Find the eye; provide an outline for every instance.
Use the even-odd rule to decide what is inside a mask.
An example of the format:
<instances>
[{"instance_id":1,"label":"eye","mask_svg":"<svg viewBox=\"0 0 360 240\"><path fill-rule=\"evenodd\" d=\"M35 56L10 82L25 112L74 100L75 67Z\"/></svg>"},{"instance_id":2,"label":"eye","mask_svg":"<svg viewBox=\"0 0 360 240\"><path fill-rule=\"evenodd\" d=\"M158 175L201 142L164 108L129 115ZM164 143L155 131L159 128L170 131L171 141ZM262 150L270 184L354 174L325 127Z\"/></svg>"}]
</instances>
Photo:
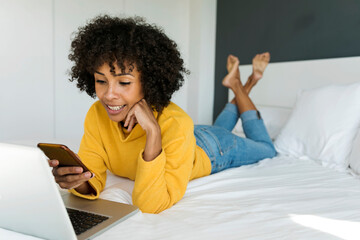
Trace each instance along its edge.
<instances>
[{"instance_id":1,"label":"eye","mask_svg":"<svg viewBox=\"0 0 360 240\"><path fill-rule=\"evenodd\" d=\"M120 85L128 85L132 82L119 82Z\"/></svg>"},{"instance_id":2,"label":"eye","mask_svg":"<svg viewBox=\"0 0 360 240\"><path fill-rule=\"evenodd\" d=\"M96 80L96 83L103 84L107 83L103 80Z\"/></svg>"}]
</instances>

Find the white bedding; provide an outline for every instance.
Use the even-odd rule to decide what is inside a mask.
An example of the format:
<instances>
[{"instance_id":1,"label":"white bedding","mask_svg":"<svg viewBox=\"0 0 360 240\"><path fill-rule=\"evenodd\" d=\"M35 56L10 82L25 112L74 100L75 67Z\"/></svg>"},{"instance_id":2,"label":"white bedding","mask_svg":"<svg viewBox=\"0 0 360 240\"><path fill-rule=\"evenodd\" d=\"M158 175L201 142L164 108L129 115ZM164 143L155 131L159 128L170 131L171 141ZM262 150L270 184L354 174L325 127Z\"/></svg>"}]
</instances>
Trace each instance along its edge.
<instances>
[{"instance_id":1,"label":"white bedding","mask_svg":"<svg viewBox=\"0 0 360 240\"><path fill-rule=\"evenodd\" d=\"M183 199L171 208L157 215L139 213L101 235L96 239L115 239L120 237L124 239L318 239L360 239L360 187L359 180L347 174L328 169L309 159L297 159L279 156L273 159L266 159L257 164L228 170L206 177L191 181ZM101 197L113 200L117 198L124 202L131 203L130 195L133 185L131 181L110 175L107 184L107 188ZM120 190L118 186L127 191Z\"/></svg>"},{"instance_id":2,"label":"white bedding","mask_svg":"<svg viewBox=\"0 0 360 240\"><path fill-rule=\"evenodd\" d=\"M183 199L171 208L157 215L139 213L102 234L95 239L246 239L346 239L360 239L360 187L359 180L348 174L325 168L314 161L305 158L301 159L280 156L272 159L266 159L257 164L228 170L206 177L194 180L189 183L186 193ZM106 187L100 197L127 203L131 202L132 181L109 174ZM0 229L0 239L35 239Z\"/></svg>"}]
</instances>

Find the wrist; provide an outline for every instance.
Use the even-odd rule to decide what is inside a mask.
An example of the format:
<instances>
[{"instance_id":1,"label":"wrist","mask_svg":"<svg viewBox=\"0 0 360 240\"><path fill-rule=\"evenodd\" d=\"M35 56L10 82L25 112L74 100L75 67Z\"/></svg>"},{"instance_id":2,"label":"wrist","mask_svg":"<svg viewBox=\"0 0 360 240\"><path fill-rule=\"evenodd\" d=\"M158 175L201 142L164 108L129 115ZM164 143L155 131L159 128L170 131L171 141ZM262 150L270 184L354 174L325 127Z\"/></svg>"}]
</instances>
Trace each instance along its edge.
<instances>
[{"instance_id":1,"label":"wrist","mask_svg":"<svg viewBox=\"0 0 360 240\"><path fill-rule=\"evenodd\" d=\"M145 148L143 154L143 159L146 161L151 161L155 159L161 152L162 150L161 131L161 130L158 124L157 127L152 128L147 131L146 132L146 141Z\"/></svg>"},{"instance_id":2,"label":"wrist","mask_svg":"<svg viewBox=\"0 0 360 240\"><path fill-rule=\"evenodd\" d=\"M78 193L86 195L90 194L95 192L95 191L91 186L88 181L83 183L82 184L75 188L74 188Z\"/></svg>"},{"instance_id":3,"label":"wrist","mask_svg":"<svg viewBox=\"0 0 360 240\"><path fill-rule=\"evenodd\" d=\"M147 136L152 135L150 136L154 136L161 135L161 131L160 127L156 121L155 123L150 126L152 127L147 128L145 131Z\"/></svg>"}]
</instances>

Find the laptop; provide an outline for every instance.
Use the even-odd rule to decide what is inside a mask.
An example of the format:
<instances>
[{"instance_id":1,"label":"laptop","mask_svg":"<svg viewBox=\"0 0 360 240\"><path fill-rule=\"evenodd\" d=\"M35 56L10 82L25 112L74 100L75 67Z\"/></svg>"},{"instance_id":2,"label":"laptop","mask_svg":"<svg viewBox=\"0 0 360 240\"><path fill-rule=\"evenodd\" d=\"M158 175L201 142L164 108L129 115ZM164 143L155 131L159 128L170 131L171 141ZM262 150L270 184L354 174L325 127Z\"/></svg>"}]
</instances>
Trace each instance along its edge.
<instances>
[{"instance_id":1,"label":"laptop","mask_svg":"<svg viewBox=\"0 0 360 240\"><path fill-rule=\"evenodd\" d=\"M66 191L60 193L45 156L40 150L34 147L28 147L16 145L0 143L0 227L6 229L46 239L90 239L96 236L138 212L138 208L134 206L101 199L93 200L82 199L71 194ZM80 219L80 223L76 223L74 219Z\"/></svg>"}]
</instances>

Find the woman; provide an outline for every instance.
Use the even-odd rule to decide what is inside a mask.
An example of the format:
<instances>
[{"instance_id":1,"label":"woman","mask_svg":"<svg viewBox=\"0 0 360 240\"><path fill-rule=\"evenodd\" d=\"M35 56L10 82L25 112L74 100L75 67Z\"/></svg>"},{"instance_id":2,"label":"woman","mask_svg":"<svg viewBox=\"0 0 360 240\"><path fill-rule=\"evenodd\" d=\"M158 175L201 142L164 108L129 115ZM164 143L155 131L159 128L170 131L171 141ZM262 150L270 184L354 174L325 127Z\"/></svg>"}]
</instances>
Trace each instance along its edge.
<instances>
[{"instance_id":1,"label":"woman","mask_svg":"<svg viewBox=\"0 0 360 240\"><path fill-rule=\"evenodd\" d=\"M128 18L122 19L105 15L94 19L79 29L72 43L69 58L74 64L71 70L71 81L77 81L77 87L98 99L89 110L85 120L83 137L78 155L91 172L83 172L82 167L58 167L58 160L49 160L56 181L63 189L69 189L75 195L90 199L96 199L105 186L107 168L115 174L135 181L132 197L133 203L146 213L158 213L170 207L182 198L190 180L208 175L228 168L254 163L264 158L273 157L276 153L262 121L254 105L248 96L251 89L261 77L269 59L269 53L258 55L254 58L254 72L246 84L242 86L238 69L239 61L235 56L229 56L227 66L229 73L223 80L223 85L234 90L235 99L227 105L216 121L214 126L194 126L190 117L180 108L170 101L172 95L184 83L183 75L188 73L184 66L176 45L158 27L145 23L141 18ZM240 115L247 138L241 138L230 133Z\"/></svg>"}]
</instances>

